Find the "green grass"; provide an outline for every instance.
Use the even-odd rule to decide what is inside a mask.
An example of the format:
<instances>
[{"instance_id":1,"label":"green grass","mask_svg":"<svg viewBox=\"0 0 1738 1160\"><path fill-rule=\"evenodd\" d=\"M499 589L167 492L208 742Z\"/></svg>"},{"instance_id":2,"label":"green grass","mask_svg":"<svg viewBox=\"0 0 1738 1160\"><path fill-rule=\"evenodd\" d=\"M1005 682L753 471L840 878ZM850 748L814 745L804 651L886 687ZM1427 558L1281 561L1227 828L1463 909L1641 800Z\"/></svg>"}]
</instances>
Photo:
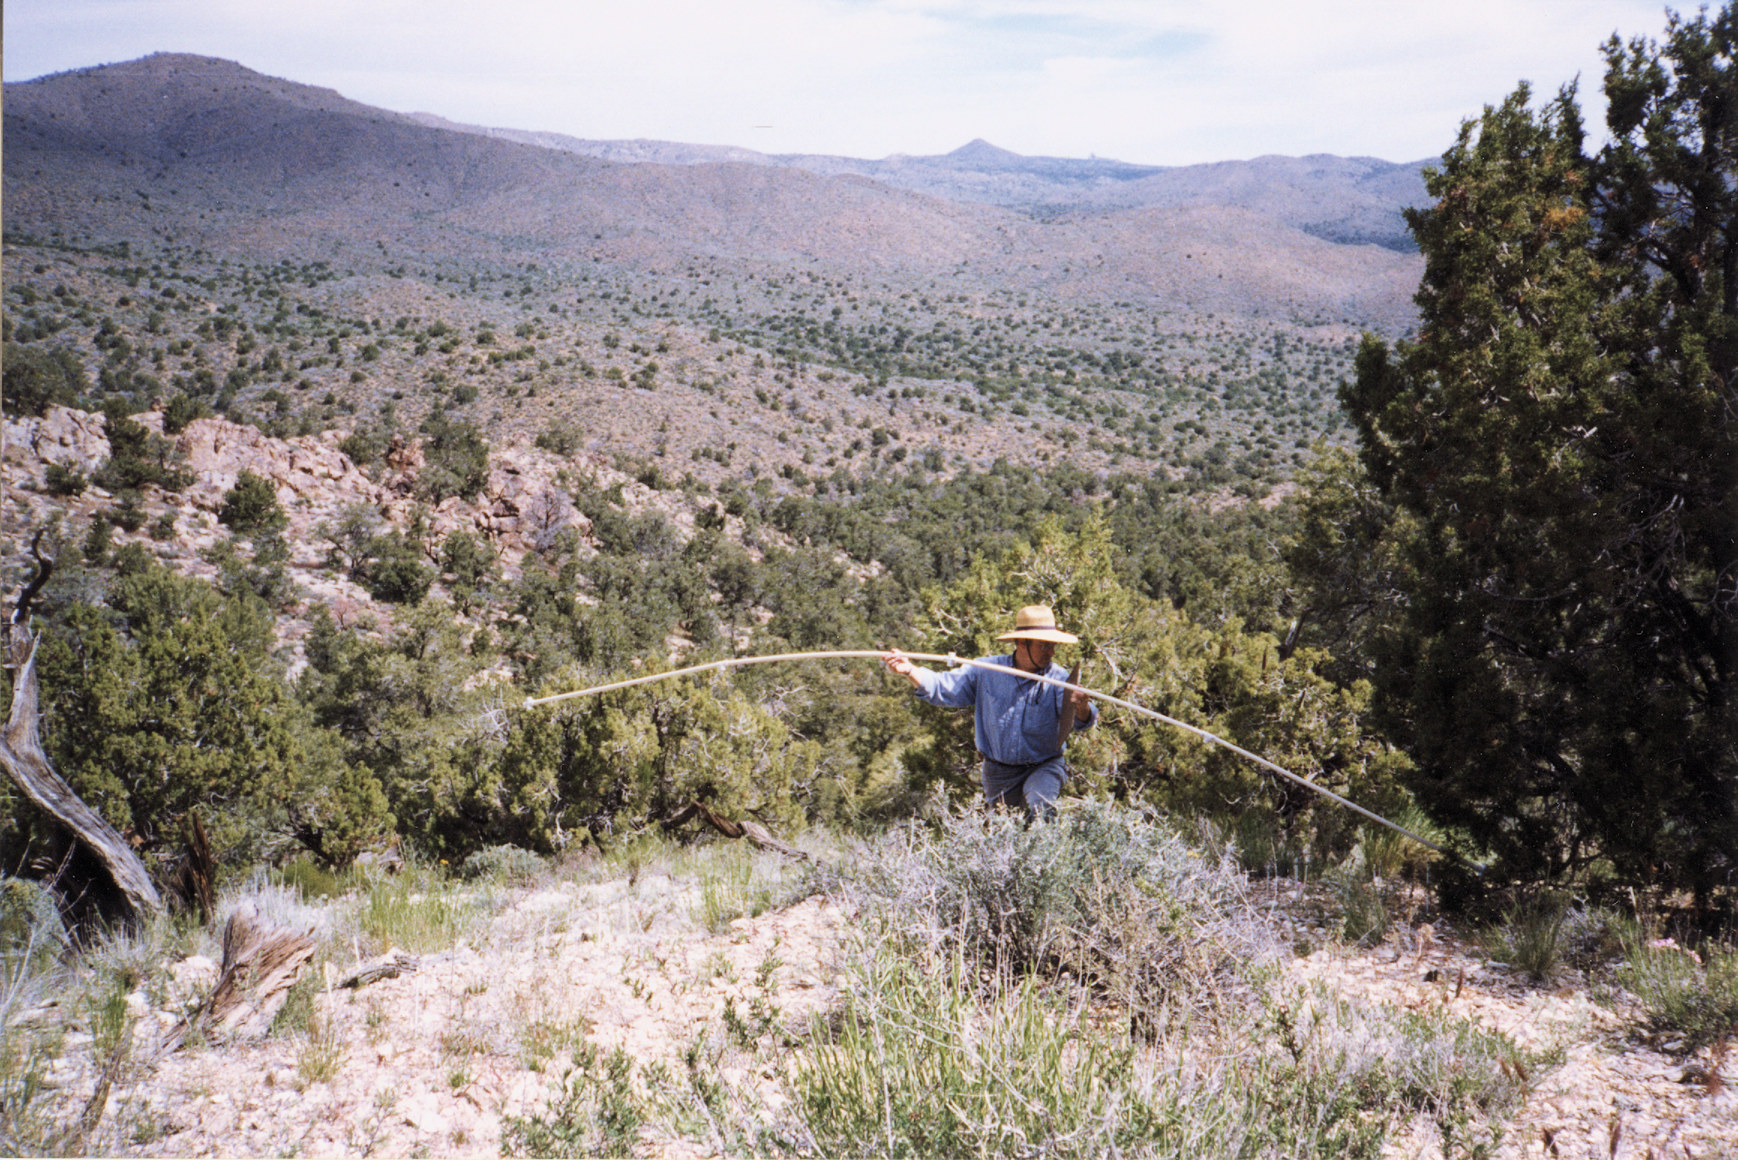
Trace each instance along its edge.
<instances>
[{"instance_id":1,"label":"green grass","mask_svg":"<svg viewBox=\"0 0 1738 1160\"><path fill-rule=\"evenodd\" d=\"M619 1047L606 1056L595 1044L585 1043L575 1050L571 1064L562 1078L559 1095L545 1113L522 1116L508 1116L503 1120L501 1148L505 1156L615 1157L631 1154L645 1115L643 1100L637 1096L634 1085L635 1067L632 1059Z\"/></svg>"},{"instance_id":2,"label":"green grass","mask_svg":"<svg viewBox=\"0 0 1738 1160\"><path fill-rule=\"evenodd\" d=\"M809 1145L820 1155L1098 1155L1159 1147L1169 1127L1182 1127L1175 1097L1156 1068L1143 1067L1124 1027L1096 1027L1083 1008L1041 988L1029 977L987 1000L980 998L975 969L956 953L941 969L927 972L909 957L870 950L853 963L852 989L836 1027L817 1025L814 1045L788 1076ZM1217 1133L1188 1142L1218 1155L1236 1154Z\"/></svg>"},{"instance_id":3,"label":"green grass","mask_svg":"<svg viewBox=\"0 0 1738 1160\"><path fill-rule=\"evenodd\" d=\"M1673 939L1645 940L1638 937L1629 942L1626 958L1618 973L1619 982L1636 997L1640 1007L1642 1027L1649 1036L1687 1053L1738 1035L1738 950L1708 944L1698 953L1677 945Z\"/></svg>"},{"instance_id":4,"label":"green grass","mask_svg":"<svg viewBox=\"0 0 1738 1160\"><path fill-rule=\"evenodd\" d=\"M721 933L737 918L759 916L772 907L783 885L777 879L762 872L761 863L752 849L739 842L713 843L696 853L691 868L699 877L700 897L695 913L696 920L710 933Z\"/></svg>"},{"instance_id":5,"label":"green grass","mask_svg":"<svg viewBox=\"0 0 1738 1160\"><path fill-rule=\"evenodd\" d=\"M1531 978L1541 981L1549 979L1561 960L1565 945L1565 921L1568 914L1567 901L1553 894L1545 893L1517 901L1505 909L1501 922L1480 932L1479 941L1486 953L1493 959L1526 972Z\"/></svg>"},{"instance_id":6,"label":"green grass","mask_svg":"<svg viewBox=\"0 0 1738 1160\"><path fill-rule=\"evenodd\" d=\"M1429 866L1441 857L1437 852L1387 827L1372 824L1363 826L1360 843L1372 874L1384 878L1406 877L1417 881L1427 874ZM1447 835L1415 804L1409 804L1391 820L1404 828L1439 845L1447 844Z\"/></svg>"},{"instance_id":7,"label":"green grass","mask_svg":"<svg viewBox=\"0 0 1738 1160\"><path fill-rule=\"evenodd\" d=\"M1364 1009L1321 992L1267 993L1265 1017L1173 1019L1165 1035L1147 1045L1082 992L1050 987L1030 975L985 994L976 968L957 955L927 971L882 939L852 958L849 997L838 1019L815 1026L813 1047L789 1066L787 1080L801 1123L800 1148L824 1156L998 1155L1202 1157L1371 1157L1379 1155L1390 1130L1414 1114L1430 1117L1446 1137L1495 1139L1502 1114L1520 1100L1526 1075L1541 1064L1506 1039L1466 1024L1388 1008Z\"/></svg>"},{"instance_id":8,"label":"green grass","mask_svg":"<svg viewBox=\"0 0 1738 1160\"><path fill-rule=\"evenodd\" d=\"M474 890L461 890L432 871L406 871L398 875L371 878L354 919L368 946L364 953L382 953L391 947L417 954L448 949L477 932L485 922L489 901Z\"/></svg>"},{"instance_id":9,"label":"green grass","mask_svg":"<svg viewBox=\"0 0 1738 1160\"><path fill-rule=\"evenodd\" d=\"M295 889L304 900L340 897L346 889L344 878L319 865L312 860L304 857L290 862L277 871L275 877L282 886Z\"/></svg>"},{"instance_id":10,"label":"green grass","mask_svg":"<svg viewBox=\"0 0 1738 1160\"><path fill-rule=\"evenodd\" d=\"M582 1015L571 1019L557 1019L543 1018L529 1020L518 1029L518 1060L529 1070L541 1072L558 1055L571 1052L584 1043L593 1021Z\"/></svg>"},{"instance_id":11,"label":"green grass","mask_svg":"<svg viewBox=\"0 0 1738 1160\"><path fill-rule=\"evenodd\" d=\"M342 1033L331 1019L316 1016L309 1021L296 1057L298 1075L304 1083L309 1084L332 1081L340 1074L348 1054L348 1049Z\"/></svg>"},{"instance_id":12,"label":"green grass","mask_svg":"<svg viewBox=\"0 0 1738 1160\"><path fill-rule=\"evenodd\" d=\"M1378 944L1384 939L1391 924L1391 915L1386 893L1378 881L1358 873L1336 871L1330 878L1341 917L1341 935L1348 943L1358 946L1370 946Z\"/></svg>"}]
</instances>

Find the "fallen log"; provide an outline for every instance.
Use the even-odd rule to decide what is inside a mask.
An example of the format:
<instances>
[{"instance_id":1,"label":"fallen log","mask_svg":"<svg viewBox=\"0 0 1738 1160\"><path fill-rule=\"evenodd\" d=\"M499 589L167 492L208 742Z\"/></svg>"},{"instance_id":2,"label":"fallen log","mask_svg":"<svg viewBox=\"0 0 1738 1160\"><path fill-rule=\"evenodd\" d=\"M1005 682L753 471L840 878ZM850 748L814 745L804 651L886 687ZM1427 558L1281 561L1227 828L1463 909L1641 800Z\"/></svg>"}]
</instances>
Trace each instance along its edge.
<instances>
[{"instance_id":1,"label":"fallen log","mask_svg":"<svg viewBox=\"0 0 1738 1160\"><path fill-rule=\"evenodd\" d=\"M415 972L421 963L418 958L403 951L391 950L361 966L339 983L340 988L357 989L379 981Z\"/></svg>"}]
</instances>

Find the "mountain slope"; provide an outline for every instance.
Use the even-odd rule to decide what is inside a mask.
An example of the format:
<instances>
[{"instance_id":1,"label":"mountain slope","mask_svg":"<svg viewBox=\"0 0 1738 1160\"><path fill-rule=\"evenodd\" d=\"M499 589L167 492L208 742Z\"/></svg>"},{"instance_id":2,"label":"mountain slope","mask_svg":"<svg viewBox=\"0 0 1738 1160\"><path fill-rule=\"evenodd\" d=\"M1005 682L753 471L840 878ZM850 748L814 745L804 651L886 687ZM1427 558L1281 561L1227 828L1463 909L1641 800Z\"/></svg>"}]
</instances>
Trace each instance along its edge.
<instances>
[{"instance_id":1,"label":"mountain slope","mask_svg":"<svg viewBox=\"0 0 1738 1160\"><path fill-rule=\"evenodd\" d=\"M163 54L124 64L81 70L5 87L7 229L15 233L81 235L99 241L172 239L218 252L443 267L535 261L541 265L665 269L701 259L744 270L788 266L931 280L946 276L981 288L991 276L1010 289L1058 290L1090 300L1134 297L1163 309L1212 308L1250 316L1328 319L1395 330L1407 324L1417 259L1369 245L1323 248L1327 227L1283 220L1296 194L1267 196L1255 177L1178 184L1162 172L1120 183L1146 189L1132 206L1102 190L1071 213L1045 218L977 200L953 200L891 184L889 175L955 172L955 187L988 181L1000 166L1025 182L1045 167L979 142L943 159L889 159L862 173L735 161L617 164L576 152L443 128L209 58ZM1237 256L1202 275L1189 265L1192 239ZM1322 187L1337 170L1319 163L1302 169ZM1091 174L1119 162L1055 162ZM1356 208L1336 210L1350 235L1358 235Z\"/></svg>"}]
</instances>

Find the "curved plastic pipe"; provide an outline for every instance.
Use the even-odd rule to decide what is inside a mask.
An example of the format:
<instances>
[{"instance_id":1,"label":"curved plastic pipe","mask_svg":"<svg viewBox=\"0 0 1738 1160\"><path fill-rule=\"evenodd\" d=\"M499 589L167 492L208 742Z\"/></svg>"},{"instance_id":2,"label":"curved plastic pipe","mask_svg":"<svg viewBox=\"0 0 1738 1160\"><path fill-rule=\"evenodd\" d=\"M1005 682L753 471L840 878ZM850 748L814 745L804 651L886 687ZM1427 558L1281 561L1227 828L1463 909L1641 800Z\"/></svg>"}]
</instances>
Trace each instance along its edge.
<instances>
[{"instance_id":1,"label":"curved plastic pipe","mask_svg":"<svg viewBox=\"0 0 1738 1160\"><path fill-rule=\"evenodd\" d=\"M976 659L963 658L953 654L930 654L898 650L909 659L946 663L950 666L970 666L1014 675L1029 680L1078 692L1185 731L1219 745L1269 771L1443 855L1464 861L1447 849L1343 797L1213 733L1126 700L1066 681ZM526 699L526 709L554 702L612 691L687 675L749 665L809 660L860 658L882 659L891 650L835 650L736 657L549 696Z\"/></svg>"}]
</instances>

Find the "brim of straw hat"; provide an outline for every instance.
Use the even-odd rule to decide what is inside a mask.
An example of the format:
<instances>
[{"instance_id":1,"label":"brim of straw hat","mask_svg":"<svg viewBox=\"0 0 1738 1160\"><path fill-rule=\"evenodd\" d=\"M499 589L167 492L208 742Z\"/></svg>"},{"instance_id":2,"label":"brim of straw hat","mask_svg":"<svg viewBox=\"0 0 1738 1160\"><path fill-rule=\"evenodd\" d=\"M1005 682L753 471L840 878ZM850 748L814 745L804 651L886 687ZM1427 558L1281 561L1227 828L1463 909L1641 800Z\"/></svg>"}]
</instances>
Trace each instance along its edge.
<instances>
[{"instance_id":1,"label":"brim of straw hat","mask_svg":"<svg viewBox=\"0 0 1738 1160\"><path fill-rule=\"evenodd\" d=\"M1024 639L1048 641L1060 644L1069 644L1078 643L1079 638L1072 634L1051 627L1022 627L1000 635L996 639L1000 641L1013 641Z\"/></svg>"}]
</instances>

